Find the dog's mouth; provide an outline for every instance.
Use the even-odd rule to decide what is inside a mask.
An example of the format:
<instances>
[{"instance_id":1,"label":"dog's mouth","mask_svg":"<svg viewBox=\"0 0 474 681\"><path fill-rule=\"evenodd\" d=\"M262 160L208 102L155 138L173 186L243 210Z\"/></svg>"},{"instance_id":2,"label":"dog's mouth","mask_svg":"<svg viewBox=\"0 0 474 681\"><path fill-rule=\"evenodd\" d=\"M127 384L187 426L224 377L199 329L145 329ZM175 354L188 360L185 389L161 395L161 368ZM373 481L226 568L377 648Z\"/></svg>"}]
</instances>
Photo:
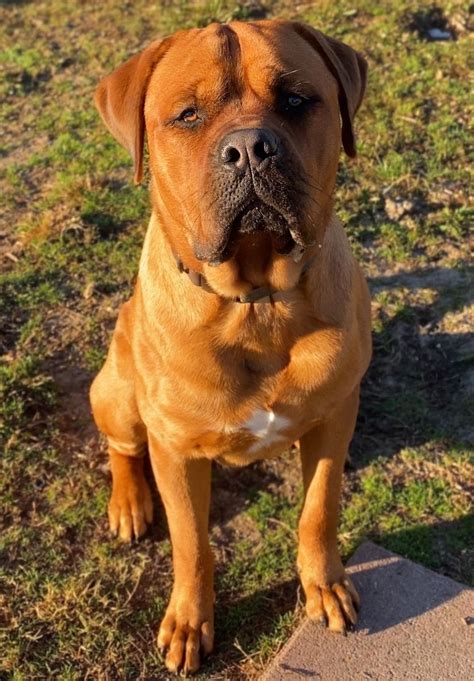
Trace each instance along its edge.
<instances>
[{"instance_id":1,"label":"dog's mouth","mask_svg":"<svg viewBox=\"0 0 474 681\"><path fill-rule=\"evenodd\" d=\"M247 244L253 242L247 238L256 233L265 233L270 239L255 239L256 247L262 248L262 244L271 244L272 251L284 255L302 254L304 250L314 242L314 228L306 204L305 196L301 189L301 173L287 160L284 165L273 164L263 173L247 173L244 177L233 176L223 171L217 175L211 213L215 227L207 233L204 240L196 242L194 250L197 258L213 266L217 266L233 257L245 236Z\"/></svg>"},{"instance_id":2,"label":"dog's mouth","mask_svg":"<svg viewBox=\"0 0 474 681\"><path fill-rule=\"evenodd\" d=\"M243 238L258 233L267 233L271 238L272 249L279 254L290 254L297 246L295 230L292 230L293 221L273 206L256 196L244 204L230 222L227 229L228 238L222 245L222 250L213 257L209 264L216 266L228 260L234 256Z\"/></svg>"},{"instance_id":3,"label":"dog's mouth","mask_svg":"<svg viewBox=\"0 0 474 681\"><path fill-rule=\"evenodd\" d=\"M238 241L242 236L259 232L265 232L271 235L274 248L279 252L285 251L293 240L290 230L288 221L283 214L259 198L255 198L240 210L232 222L230 237L230 241Z\"/></svg>"}]
</instances>

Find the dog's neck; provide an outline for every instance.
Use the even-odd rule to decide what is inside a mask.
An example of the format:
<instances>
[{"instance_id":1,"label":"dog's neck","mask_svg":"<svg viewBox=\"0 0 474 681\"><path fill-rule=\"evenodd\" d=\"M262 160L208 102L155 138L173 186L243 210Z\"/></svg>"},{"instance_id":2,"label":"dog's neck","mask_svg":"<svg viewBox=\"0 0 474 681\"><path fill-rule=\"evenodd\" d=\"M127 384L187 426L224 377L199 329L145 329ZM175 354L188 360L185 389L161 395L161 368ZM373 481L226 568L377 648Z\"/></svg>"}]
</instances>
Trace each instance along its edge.
<instances>
[{"instance_id":1,"label":"dog's neck","mask_svg":"<svg viewBox=\"0 0 474 681\"><path fill-rule=\"evenodd\" d=\"M301 279L302 271L306 264L321 249L324 232L323 226L319 235L315 235L315 242L297 257L279 254L273 249L272 237L270 233L263 231L246 234L239 239L233 257L216 267L198 259L190 242L187 237L186 216L178 207L178 212L170 213L166 199L154 179L151 184L151 197L153 209L153 217L150 223L150 230L155 223L166 238L166 246L182 264L182 269L191 273L193 283L205 282L205 286L224 298L231 300L246 299L257 288L267 289L268 292L289 290L295 287ZM262 290L263 298L267 291ZM329 216L325 221L329 223Z\"/></svg>"},{"instance_id":2,"label":"dog's neck","mask_svg":"<svg viewBox=\"0 0 474 681\"><path fill-rule=\"evenodd\" d=\"M283 313L283 306L261 305L243 305L234 303L232 296L251 291L254 287L253 283L241 282L243 286L248 285L246 290L236 288L236 281L240 282L236 263L231 260L216 268L209 267L206 271L206 278L215 293L211 293L196 285L178 269L173 249L157 215L153 212L148 228L140 263L139 279L141 291L147 310L147 316L155 317L158 310L174 308L177 313L181 310L188 319L182 319L183 325L198 326L226 312L244 318L247 313L260 314L269 319L269 314L264 308L271 308L273 316ZM345 315L345 301L352 270L350 263L352 256L342 227L337 219L333 218L327 228L322 248L316 249L301 263L287 263L289 256L278 256L274 269L290 266L295 272L295 277L287 288L279 287L281 302L287 302L290 307L296 299L307 299L312 314L322 321L341 324ZM220 278L210 278L219 270L224 270ZM301 277L306 262L312 259L305 272ZM182 300L188 300L188 305L182 306Z\"/></svg>"},{"instance_id":3,"label":"dog's neck","mask_svg":"<svg viewBox=\"0 0 474 681\"><path fill-rule=\"evenodd\" d=\"M252 304L272 304L279 301L284 300L286 291L281 291L271 286L264 286L254 286L250 292L231 298L233 302L247 305ZM174 255L178 271L187 275L193 284L214 295L220 295L209 284L203 274L187 267L176 253ZM315 259L317 255L313 255L306 260L302 269L300 279L304 276Z\"/></svg>"}]
</instances>

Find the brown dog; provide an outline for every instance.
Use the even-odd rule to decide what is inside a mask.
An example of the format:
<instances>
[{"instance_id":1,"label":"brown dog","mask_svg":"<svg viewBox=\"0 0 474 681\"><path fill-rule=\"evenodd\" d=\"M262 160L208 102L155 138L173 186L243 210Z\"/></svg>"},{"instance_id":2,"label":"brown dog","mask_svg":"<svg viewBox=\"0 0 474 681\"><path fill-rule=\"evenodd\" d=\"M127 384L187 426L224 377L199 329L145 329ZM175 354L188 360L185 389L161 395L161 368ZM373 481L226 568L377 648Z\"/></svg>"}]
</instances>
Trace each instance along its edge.
<instances>
[{"instance_id":1,"label":"brown dog","mask_svg":"<svg viewBox=\"0 0 474 681\"><path fill-rule=\"evenodd\" d=\"M151 494L143 473L143 456L148 448L157 484L166 510L173 548L175 586L157 637L159 646L167 649L167 669L193 671L199 667L200 651L208 653L213 647L213 560L207 536L212 460L239 465L279 454L299 440L306 497L299 524L298 564L310 618L326 621L330 630L342 632L356 620L357 595L345 572L338 552L336 536L341 477L358 410L359 385L371 355L369 298L365 280L351 253L343 229L331 211L341 142L349 156L355 156L353 119L364 93L366 66L364 59L349 47L305 25L286 21L244 22L184 31L152 44L99 83L95 101L110 132L133 154L136 181L141 180L145 131L149 148L153 210L142 254L137 284L132 299L122 306L106 363L90 389L95 422L108 439L113 485L109 511L111 529L126 541L142 535L152 518Z\"/></svg>"}]
</instances>

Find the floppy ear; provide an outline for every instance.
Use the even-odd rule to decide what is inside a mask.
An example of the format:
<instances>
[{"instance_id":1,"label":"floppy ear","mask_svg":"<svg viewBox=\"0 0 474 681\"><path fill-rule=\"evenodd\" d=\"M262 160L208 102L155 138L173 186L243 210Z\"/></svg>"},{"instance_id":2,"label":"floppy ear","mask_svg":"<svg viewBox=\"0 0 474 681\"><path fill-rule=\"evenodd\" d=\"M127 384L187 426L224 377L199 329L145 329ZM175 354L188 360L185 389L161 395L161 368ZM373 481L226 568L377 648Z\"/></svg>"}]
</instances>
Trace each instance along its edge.
<instances>
[{"instance_id":1,"label":"floppy ear","mask_svg":"<svg viewBox=\"0 0 474 681\"><path fill-rule=\"evenodd\" d=\"M295 30L302 37L318 52L325 62L329 70L339 83L339 104L342 122L342 141L344 149L350 157L356 157L355 139L353 129L353 119L361 103L366 88L367 63L361 54L342 42L328 37L319 31L305 24L295 22Z\"/></svg>"},{"instance_id":2,"label":"floppy ear","mask_svg":"<svg viewBox=\"0 0 474 681\"><path fill-rule=\"evenodd\" d=\"M141 182L143 175L143 156L145 129L144 108L147 89L152 74L157 64L169 47L169 39L155 41L143 51L133 57L100 82L95 93L94 100L104 122L112 134L130 153L134 162L135 172L134 178L136 183Z\"/></svg>"}]
</instances>

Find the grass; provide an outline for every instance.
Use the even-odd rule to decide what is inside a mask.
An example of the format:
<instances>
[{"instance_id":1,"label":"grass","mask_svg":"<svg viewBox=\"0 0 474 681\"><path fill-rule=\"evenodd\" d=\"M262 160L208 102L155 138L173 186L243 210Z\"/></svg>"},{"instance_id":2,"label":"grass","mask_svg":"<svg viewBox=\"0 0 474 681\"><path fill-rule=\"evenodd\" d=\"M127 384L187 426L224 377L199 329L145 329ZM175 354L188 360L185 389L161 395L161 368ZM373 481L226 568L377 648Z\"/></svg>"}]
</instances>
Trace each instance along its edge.
<instances>
[{"instance_id":1,"label":"grass","mask_svg":"<svg viewBox=\"0 0 474 681\"><path fill-rule=\"evenodd\" d=\"M101 365L119 307L131 292L149 209L147 187L134 188L130 160L103 128L90 101L98 79L156 35L218 19L282 16L305 20L361 50L369 58L370 76L367 97L357 121L359 157L356 163L341 159L336 206L372 288L375 356L363 387L362 406L345 483L340 538L344 558L367 538L463 582L472 582L472 520L468 482L472 477L472 273L468 265L470 219L468 145L467 31L464 4L456 0L438 11L425 0L351 3L232 2L65 2L1 2L0 102L3 133L0 143L0 259L0 353L2 472L0 479L0 677L14 679L167 678L153 639L171 587L170 545L161 511L149 537L131 549L108 539L105 515L110 482L105 457L87 411L87 385ZM295 570L295 531L301 496L299 473L291 453L282 459L239 470L215 470L211 537L217 561L217 648L200 678L227 679L256 678L301 617ZM455 32L456 41L428 42L426 29L439 23Z\"/></svg>"}]
</instances>

